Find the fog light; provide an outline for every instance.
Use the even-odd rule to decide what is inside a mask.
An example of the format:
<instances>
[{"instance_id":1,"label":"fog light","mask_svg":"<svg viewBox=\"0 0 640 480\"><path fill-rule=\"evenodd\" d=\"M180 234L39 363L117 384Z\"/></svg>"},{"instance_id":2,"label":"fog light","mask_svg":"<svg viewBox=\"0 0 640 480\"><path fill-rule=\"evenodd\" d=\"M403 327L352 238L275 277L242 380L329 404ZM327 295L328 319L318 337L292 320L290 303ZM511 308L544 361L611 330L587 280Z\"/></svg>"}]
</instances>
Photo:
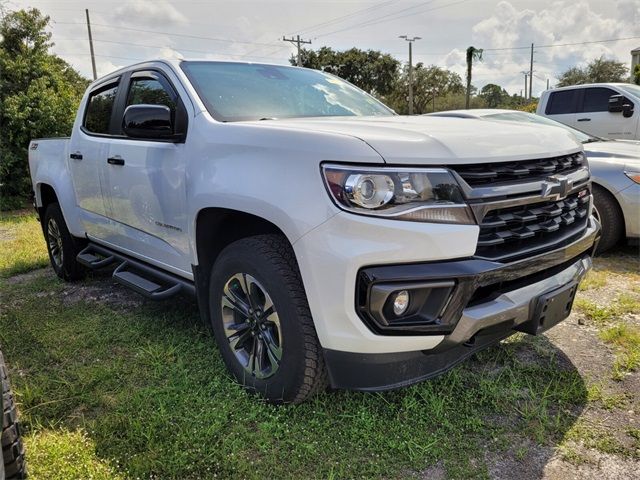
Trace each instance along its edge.
<instances>
[{"instance_id":1,"label":"fog light","mask_svg":"<svg viewBox=\"0 0 640 480\"><path fill-rule=\"evenodd\" d=\"M393 305L393 311L396 316L400 316L404 314L409 306L409 302L410 298L408 290L403 290L395 294Z\"/></svg>"}]
</instances>

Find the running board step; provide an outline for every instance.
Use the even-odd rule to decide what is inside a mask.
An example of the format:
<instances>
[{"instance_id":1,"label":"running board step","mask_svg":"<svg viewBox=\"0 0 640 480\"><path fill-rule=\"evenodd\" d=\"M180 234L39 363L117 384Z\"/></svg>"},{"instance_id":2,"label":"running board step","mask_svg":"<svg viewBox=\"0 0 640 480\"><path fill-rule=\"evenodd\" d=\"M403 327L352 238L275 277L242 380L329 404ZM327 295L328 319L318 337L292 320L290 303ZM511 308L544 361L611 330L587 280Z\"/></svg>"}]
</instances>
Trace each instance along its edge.
<instances>
[{"instance_id":1,"label":"running board step","mask_svg":"<svg viewBox=\"0 0 640 480\"><path fill-rule=\"evenodd\" d=\"M116 260L115 256L111 254L105 254L96 251L93 247L93 245L89 245L84 249L77 255L77 261L86 267L92 269L97 269L102 268L111 264Z\"/></svg>"},{"instance_id":2,"label":"running board step","mask_svg":"<svg viewBox=\"0 0 640 480\"><path fill-rule=\"evenodd\" d=\"M165 278L161 279L155 278L154 272L146 271L145 273L154 279L145 278L141 273L127 269L133 267L128 260L117 267L113 274L113 278L119 283L130 288L143 295L149 298L159 300L167 298L177 294L182 290L182 283L170 282L168 285L164 282Z\"/></svg>"},{"instance_id":3,"label":"running board step","mask_svg":"<svg viewBox=\"0 0 640 480\"><path fill-rule=\"evenodd\" d=\"M91 269L98 269L116 264L117 266L113 273L114 280L123 285L128 287L150 299L159 300L165 299L179 293L184 293L195 296L195 288L192 282L140 261L134 259L102 246L91 243L76 256L78 262Z\"/></svg>"}]
</instances>

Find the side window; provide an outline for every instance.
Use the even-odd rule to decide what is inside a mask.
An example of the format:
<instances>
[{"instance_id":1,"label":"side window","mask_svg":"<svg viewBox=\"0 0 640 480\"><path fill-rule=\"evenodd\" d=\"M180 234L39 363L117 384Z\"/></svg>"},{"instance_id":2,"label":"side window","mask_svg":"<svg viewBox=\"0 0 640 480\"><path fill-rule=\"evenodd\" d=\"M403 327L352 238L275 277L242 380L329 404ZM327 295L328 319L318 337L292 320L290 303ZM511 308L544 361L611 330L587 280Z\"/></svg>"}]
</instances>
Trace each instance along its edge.
<instances>
[{"instance_id":1,"label":"side window","mask_svg":"<svg viewBox=\"0 0 640 480\"><path fill-rule=\"evenodd\" d=\"M83 126L90 132L100 134L109 134L110 121L115 99L117 92L118 84L103 87L89 94Z\"/></svg>"},{"instance_id":2,"label":"side window","mask_svg":"<svg viewBox=\"0 0 640 480\"><path fill-rule=\"evenodd\" d=\"M583 106L583 112L608 112L608 104L610 96L618 94L619 93L608 88L600 87L595 87L591 88L586 88L585 90Z\"/></svg>"},{"instance_id":3,"label":"side window","mask_svg":"<svg viewBox=\"0 0 640 480\"><path fill-rule=\"evenodd\" d=\"M567 114L576 113L574 98L576 90L564 90L551 93L549 101L546 107L545 113L550 115L559 114Z\"/></svg>"},{"instance_id":4,"label":"side window","mask_svg":"<svg viewBox=\"0 0 640 480\"><path fill-rule=\"evenodd\" d=\"M127 106L141 104L164 105L169 107L173 113L175 111L177 99L175 93L163 85L159 80L151 78L140 77L132 79L127 99Z\"/></svg>"}]
</instances>

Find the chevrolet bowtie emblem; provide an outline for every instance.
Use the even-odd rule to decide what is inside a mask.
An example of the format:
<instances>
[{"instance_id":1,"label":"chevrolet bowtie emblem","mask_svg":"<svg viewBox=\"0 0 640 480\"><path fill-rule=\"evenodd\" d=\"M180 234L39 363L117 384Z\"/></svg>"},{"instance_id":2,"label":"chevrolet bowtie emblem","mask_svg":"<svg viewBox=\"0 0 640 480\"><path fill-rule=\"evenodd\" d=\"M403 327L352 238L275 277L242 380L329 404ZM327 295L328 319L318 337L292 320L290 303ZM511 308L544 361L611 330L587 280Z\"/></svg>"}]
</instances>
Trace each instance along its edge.
<instances>
[{"instance_id":1,"label":"chevrolet bowtie emblem","mask_svg":"<svg viewBox=\"0 0 640 480\"><path fill-rule=\"evenodd\" d=\"M546 199L557 200L565 198L573 186L573 181L563 175L555 175L549 177L542 182L541 196Z\"/></svg>"}]
</instances>

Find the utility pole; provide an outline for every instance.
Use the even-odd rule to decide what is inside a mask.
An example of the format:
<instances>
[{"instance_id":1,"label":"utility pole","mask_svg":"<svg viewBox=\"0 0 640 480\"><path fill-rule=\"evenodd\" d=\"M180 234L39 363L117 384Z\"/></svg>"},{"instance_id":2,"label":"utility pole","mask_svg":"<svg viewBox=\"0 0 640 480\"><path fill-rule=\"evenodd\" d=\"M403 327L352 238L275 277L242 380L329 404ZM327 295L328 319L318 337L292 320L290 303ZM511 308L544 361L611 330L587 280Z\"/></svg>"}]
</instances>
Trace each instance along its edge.
<instances>
[{"instance_id":1,"label":"utility pole","mask_svg":"<svg viewBox=\"0 0 640 480\"><path fill-rule=\"evenodd\" d=\"M96 67L94 50L90 23L89 10L85 8L88 33L89 42L91 58L93 76L93 80L97 80L97 74Z\"/></svg>"},{"instance_id":2,"label":"utility pole","mask_svg":"<svg viewBox=\"0 0 640 480\"><path fill-rule=\"evenodd\" d=\"M296 38L292 38L294 37L287 39L284 35L283 37L283 41L289 42L293 44L297 45L297 66L300 67L302 66L301 51L301 44L312 44L311 40L301 40L300 35L297 35Z\"/></svg>"},{"instance_id":3,"label":"utility pole","mask_svg":"<svg viewBox=\"0 0 640 480\"><path fill-rule=\"evenodd\" d=\"M548 91L550 87L550 83L548 78L547 77L546 84L546 88Z\"/></svg>"},{"instance_id":4,"label":"utility pole","mask_svg":"<svg viewBox=\"0 0 640 480\"><path fill-rule=\"evenodd\" d=\"M523 100L525 100L526 102L527 96L527 91L528 85L527 81L528 77L528 73L525 71L521 72L524 74L524 93Z\"/></svg>"},{"instance_id":5,"label":"utility pole","mask_svg":"<svg viewBox=\"0 0 640 480\"><path fill-rule=\"evenodd\" d=\"M412 44L413 42L421 39L421 37L414 37L410 38L406 35L397 37L403 39L409 43L409 67L408 71L409 91L409 98L408 103L409 111L409 115L413 115L413 77L412 54Z\"/></svg>"},{"instance_id":6,"label":"utility pole","mask_svg":"<svg viewBox=\"0 0 640 480\"><path fill-rule=\"evenodd\" d=\"M531 47L530 65L529 80L529 99L532 99L532 87L533 69L534 49L534 45L532 42Z\"/></svg>"}]
</instances>

